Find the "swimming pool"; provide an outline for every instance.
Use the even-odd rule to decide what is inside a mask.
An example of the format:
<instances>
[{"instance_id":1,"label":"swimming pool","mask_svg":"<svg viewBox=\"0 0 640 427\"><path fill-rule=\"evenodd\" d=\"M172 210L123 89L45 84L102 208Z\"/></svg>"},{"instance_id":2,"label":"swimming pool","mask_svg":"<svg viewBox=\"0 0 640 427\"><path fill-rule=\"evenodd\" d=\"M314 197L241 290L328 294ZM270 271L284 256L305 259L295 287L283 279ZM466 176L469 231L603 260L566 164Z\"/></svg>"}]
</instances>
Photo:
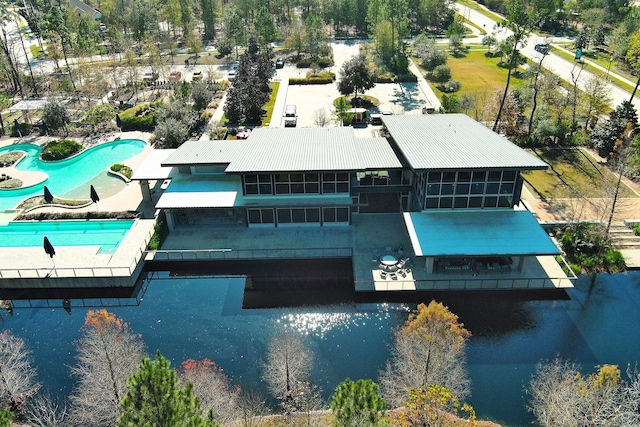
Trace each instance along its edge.
<instances>
[{"instance_id":1,"label":"swimming pool","mask_svg":"<svg viewBox=\"0 0 640 427\"><path fill-rule=\"evenodd\" d=\"M89 188L93 181L100 178L101 174L113 164L122 162L142 152L146 146L145 141L134 139L124 139L101 144L86 150L70 159L54 162L44 162L39 159L42 147L32 144L16 144L0 148L0 154L12 151L24 151L27 155L16 165L16 169L24 171L40 171L49 175L47 180L31 187L8 190L4 189L0 191L0 211L14 208L27 198L42 194L44 185L48 187L54 196L76 198L77 194L81 193L81 187L86 187L86 199L90 198Z\"/></svg>"},{"instance_id":2,"label":"swimming pool","mask_svg":"<svg viewBox=\"0 0 640 427\"><path fill-rule=\"evenodd\" d=\"M100 252L112 253L116 249L132 226L135 220L59 220L55 221L15 221L0 227L0 247L37 247L43 245L44 236L46 236L54 247L59 246L101 246Z\"/></svg>"}]
</instances>

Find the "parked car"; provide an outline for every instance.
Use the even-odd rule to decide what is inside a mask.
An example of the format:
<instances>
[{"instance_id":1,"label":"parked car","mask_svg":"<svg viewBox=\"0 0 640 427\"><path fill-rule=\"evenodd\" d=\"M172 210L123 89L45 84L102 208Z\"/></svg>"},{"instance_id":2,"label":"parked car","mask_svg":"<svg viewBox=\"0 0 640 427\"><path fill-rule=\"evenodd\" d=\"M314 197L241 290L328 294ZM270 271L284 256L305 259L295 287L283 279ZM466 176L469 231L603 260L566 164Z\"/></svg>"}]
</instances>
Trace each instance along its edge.
<instances>
[{"instance_id":1,"label":"parked car","mask_svg":"<svg viewBox=\"0 0 640 427\"><path fill-rule=\"evenodd\" d=\"M284 60L281 58L277 58L275 64L275 66L277 69L285 67L284 66Z\"/></svg>"},{"instance_id":2,"label":"parked car","mask_svg":"<svg viewBox=\"0 0 640 427\"><path fill-rule=\"evenodd\" d=\"M168 79L170 81L177 81L181 79L181 72L176 70L169 72Z\"/></svg>"},{"instance_id":3,"label":"parked car","mask_svg":"<svg viewBox=\"0 0 640 427\"><path fill-rule=\"evenodd\" d=\"M548 44L541 43L535 45L534 48L536 51L544 55L548 54L550 50L550 48Z\"/></svg>"},{"instance_id":4,"label":"parked car","mask_svg":"<svg viewBox=\"0 0 640 427\"><path fill-rule=\"evenodd\" d=\"M284 123L285 127L295 127L297 124L297 110L296 105L286 105L285 110L284 119Z\"/></svg>"},{"instance_id":5,"label":"parked car","mask_svg":"<svg viewBox=\"0 0 640 427\"><path fill-rule=\"evenodd\" d=\"M234 70L230 70L228 73L227 79L230 81L233 81L235 79L236 75L236 71Z\"/></svg>"},{"instance_id":6,"label":"parked car","mask_svg":"<svg viewBox=\"0 0 640 427\"><path fill-rule=\"evenodd\" d=\"M195 69L193 73L192 80L195 81L199 81L203 79L203 74L201 70L199 69Z\"/></svg>"},{"instance_id":7,"label":"parked car","mask_svg":"<svg viewBox=\"0 0 640 427\"><path fill-rule=\"evenodd\" d=\"M158 79L159 75L157 72L153 71L151 72L147 72L143 74L142 80L147 83L150 83L155 81Z\"/></svg>"},{"instance_id":8,"label":"parked car","mask_svg":"<svg viewBox=\"0 0 640 427\"><path fill-rule=\"evenodd\" d=\"M232 66L233 70L237 70L239 66L239 61L234 61L233 65Z\"/></svg>"},{"instance_id":9,"label":"parked car","mask_svg":"<svg viewBox=\"0 0 640 427\"><path fill-rule=\"evenodd\" d=\"M102 33L106 33L108 30L106 24L102 23L100 23L99 26L99 31Z\"/></svg>"}]
</instances>

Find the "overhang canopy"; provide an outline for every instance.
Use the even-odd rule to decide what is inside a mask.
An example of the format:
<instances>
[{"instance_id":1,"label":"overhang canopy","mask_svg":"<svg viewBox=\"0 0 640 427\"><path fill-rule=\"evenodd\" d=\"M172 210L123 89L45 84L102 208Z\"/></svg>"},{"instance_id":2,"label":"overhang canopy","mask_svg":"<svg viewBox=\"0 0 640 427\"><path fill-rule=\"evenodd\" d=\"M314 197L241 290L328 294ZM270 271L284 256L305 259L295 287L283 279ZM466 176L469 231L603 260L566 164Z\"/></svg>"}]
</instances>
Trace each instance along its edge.
<instances>
[{"instance_id":1,"label":"overhang canopy","mask_svg":"<svg viewBox=\"0 0 640 427\"><path fill-rule=\"evenodd\" d=\"M149 153L140 166L134 169L132 180L163 180L169 178L173 169L170 165L165 167L161 165L164 160L177 150L175 149L154 149Z\"/></svg>"},{"instance_id":2,"label":"overhang canopy","mask_svg":"<svg viewBox=\"0 0 640 427\"><path fill-rule=\"evenodd\" d=\"M212 180L208 177L193 177L189 180L183 180L178 177L172 181L168 188L161 196L156 205L157 209L201 208L229 208L241 204L242 194L242 183L239 177L231 177L222 175L216 180Z\"/></svg>"},{"instance_id":3,"label":"overhang canopy","mask_svg":"<svg viewBox=\"0 0 640 427\"><path fill-rule=\"evenodd\" d=\"M507 256L530 255L557 255L561 252L530 212L526 210L508 210L473 210L421 212L410 212L404 213L405 224L416 256L434 257L439 256Z\"/></svg>"}]
</instances>

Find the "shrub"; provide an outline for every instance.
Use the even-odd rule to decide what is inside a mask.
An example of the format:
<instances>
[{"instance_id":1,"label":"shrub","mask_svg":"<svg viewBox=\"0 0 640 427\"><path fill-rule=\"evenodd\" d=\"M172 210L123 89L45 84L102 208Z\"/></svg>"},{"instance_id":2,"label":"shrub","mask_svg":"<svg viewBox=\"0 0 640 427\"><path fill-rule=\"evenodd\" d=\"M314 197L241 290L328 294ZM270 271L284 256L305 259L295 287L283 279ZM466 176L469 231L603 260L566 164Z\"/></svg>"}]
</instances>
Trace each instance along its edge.
<instances>
[{"instance_id":1,"label":"shrub","mask_svg":"<svg viewBox=\"0 0 640 427\"><path fill-rule=\"evenodd\" d=\"M154 114L156 109L161 103L144 103L128 109L120 113L116 116L116 120L122 131L132 131L136 130L143 131L150 131L154 129L155 125L155 119Z\"/></svg>"},{"instance_id":2,"label":"shrub","mask_svg":"<svg viewBox=\"0 0 640 427\"><path fill-rule=\"evenodd\" d=\"M15 122L10 125L10 130L9 130L11 138L12 137L17 137L24 136L30 134L33 128L32 124L26 123L18 123L20 129L20 133L19 134L18 129L15 125Z\"/></svg>"},{"instance_id":3,"label":"shrub","mask_svg":"<svg viewBox=\"0 0 640 427\"><path fill-rule=\"evenodd\" d=\"M410 73L404 73L396 74L389 72L385 72L377 75L375 79L376 83L385 83L408 82L417 82L417 78L414 74Z\"/></svg>"},{"instance_id":4,"label":"shrub","mask_svg":"<svg viewBox=\"0 0 640 427\"><path fill-rule=\"evenodd\" d=\"M633 228L634 234L636 235L640 235L640 223L637 223Z\"/></svg>"},{"instance_id":5,"label":"shrub","mask_svg":"<svg viewBox=\"0 0 640 427\"><path fill-rule=\"evenodd\" d=\"M446 93L456 92L460 90L462 86L462 85L459 81L455 80L450 80L446 82L446 83L438 85L438 89Z\"/></svg>"},{"instance_id":6,"label":"shrub","mask_svg":"<svg viewBox=\"0 0 640 427\"><path fill-rule=\"evenodd\" d=\"M66 159L79 152L83 149L82 145L73 140L65 139L49 142L43 149L41 156L42 160L52 161Z\"/></svg>"},{"instance_id":7,"label":"shrub","mask_svg":"<svg viewBox=\"0 0 640 427\"><path fill-rule=\"evenodd\" d=\"M304 78L289 78L289 85L298 85L321 84L329 84L335 81L336 77L335 73L331 72L324 71L319 73L314 74L310 74Z\"/></svg>"},{"instance_id":8,"label":"shrub","mask_svg":"<svg viewBox=\"0 0 640 427\"><path fill-rule=\"evenodd\" d=\"M431 74L431 76L430 76L433 81L438 82L444 83L450 80L451 78L451 68L445 65L438 65Z\"/></svg>"},{"instance_id":9,"label":"shrub","mask_svg":"<svg viewBox=\"0 0 640 427\"><path fill-rule=\"evenodd\" d=\"M154 227L154 233L149 242L148 247L151 250L156 250L161 248L162 244L166 238L168 234L168 229L167 225L165 221L159 220Z\"/></svg>"},{"instance_id":10,"label":"shrub","mask_svg":"<svg viewBox=\"0 0 640 427\"><path fill-rule=\"evenodd\" d=\"M115 164L110 167L110 170L114 172L122 175L128 178L129 179L131 179L132 175L132 171L133 172L131 168L123 164Z\"/></svg>"}]
</instances>

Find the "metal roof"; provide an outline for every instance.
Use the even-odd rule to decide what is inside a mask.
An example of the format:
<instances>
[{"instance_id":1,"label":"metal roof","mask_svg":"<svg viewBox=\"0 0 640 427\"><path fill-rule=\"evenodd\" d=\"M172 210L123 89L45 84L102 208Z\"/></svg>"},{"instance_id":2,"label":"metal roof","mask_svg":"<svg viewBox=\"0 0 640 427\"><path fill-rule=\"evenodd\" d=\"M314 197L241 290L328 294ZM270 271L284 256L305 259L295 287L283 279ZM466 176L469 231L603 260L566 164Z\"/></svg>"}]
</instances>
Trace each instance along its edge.
<instances>
[{"instance_id":1,"label":"metal roof","mask_svg":"<svg viewBox=\"0 0 640 427\"><path fill-rule=\"evenodd\" d=\"M351 171L378 168L400 168L401 164L386 140L381 138L369 138L357 139L352 129L348 127L328 127L326 128L262 128L254 129L249 138L242 142L242 149L225 171L229 173L296 171Z\"/></svg>"},{"instance_id":2,"label":"metal roof","mask_svg":"<svg viewBox=\"0 0 640 427\"><path fill-rule=\"evenodd\" d=\"M491 168L502 169L547 169L547 164L468 116L463 114L434 114L432 115L382 115L382 121L397 146L414 170L435 169L435 170L472 168L477 169Z\"/></svg>"},{"instance_id":3,"label":"metal roof","mask_svg":"<svg viewBox=\"0 0 640 427\"><path fill-rule=\"evenodd\" d=\"M175 150L176 151L162 162L162 166L199 165L227 164L231 162L238 156L238 152L243 146L242 141L238 140L188 140Z\"/></svg>"},{"instance_id":4,"label":"metal roof","mask_svg":"<svg viewBox=\"0 0 640 427\"><path fill-rule=\"evenodd\" d=\"M557 255L561 252L530 212L526 210L494 209L482 210L449 210L427 211L416 213L404 213L405 222L416 256L460 256Z\"/></svg>"}]
</instances>

